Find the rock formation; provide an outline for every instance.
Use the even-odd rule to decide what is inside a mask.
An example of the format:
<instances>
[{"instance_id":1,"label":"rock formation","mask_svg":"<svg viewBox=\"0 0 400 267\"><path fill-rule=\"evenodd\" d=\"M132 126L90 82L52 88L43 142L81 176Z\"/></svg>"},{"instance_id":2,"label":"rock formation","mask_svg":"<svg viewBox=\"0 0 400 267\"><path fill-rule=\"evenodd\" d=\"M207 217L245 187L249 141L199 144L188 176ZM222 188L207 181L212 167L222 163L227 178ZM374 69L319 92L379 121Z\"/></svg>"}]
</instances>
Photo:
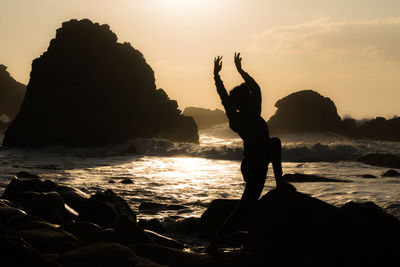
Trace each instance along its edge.
<instances>
[{"instance_id":1,"label":"rock formation","mask_svg":"<svg viewBox=\"0 0 400 267\"><path fill-rule=\"evenodd\" d=\"M0 123L6 123L10 120L14 119L18 112L22 103L26 90L26 86L23 84L16 81L10 74L7 70L7 67L1 64L0 65Z\"/></svg>"},{"instance_id":2,"label":"rock formation","mask_svg":"<svg viewBox=\"0 0 400 267\"><path fill-rule=\"evenodd\" d=\"M182 115L175 100L170 100L164 90L156 88L153 70L146 62L142 54L128 43L117 43L117 37L110 29L108 25L102 25L85 19L65 21L57 31L55 38L51 40L48 50L33 62L26 96L19 114L9 127L4 138L3 146L33 146L58 145L90 147L122 142L135 137L156 137L179 141L198 142L197 127L193 119Z\"/></svg>"},{"instance_id":3,"label":"rock formation","mask_svg":"<svg viewBox=\"0 0 400 267\"><path fill-rule=\"evenodd\" d=\"M396 117L388 120L382 117L378 117L371 120L366 121L358 127L353 119L348 119L343 121L343 127L344 133L354 138L370 139L374 139L390 141L400 141L400 118Z\"/></svg>"},{"instance_id":4,"label":"rock formation","mask_svg":"<svg viewBox=\"0 0 400 267\"><path fill-rule=\"evenodd\" d=\"M341 120L334 103L331 99L327 98L312 90L303 90L291 94L277 101L275 105L278 108L275 114L270 118L268 122L271 134L310 132L327 132L327 131L339 133L353 138L362 139L372 139L392 141L400 141L400 118L397 117L387 120L381 117L371 120L365 120L359 126L355 119L347 119Z\"/></svg>"},{"instance_id":5,"label":"rock formation","mask_svg":"<svg viewBox=\"0 0 400 267\"><path fill-rule=\"evenodd\" d=\"M271 134L284 133L313 132L320 132L331 131L335 132L339 131L341 119L337 112L336 106L331 99L327 98L312 90L305 90L293 93L283 98L276 102L277 111L268 121Z\"/></svg>"},{"instance_id":6,"label":"rock formation","mask_svg":"<svg viewBox=\"0 0 400 267\"><path fill-rule=\"evenodd\" d=\"M200 130L204 129L208 129L214 126L215 125L226 123L228 121L225 113L221 110L217 109L213 110L195 107L188 107L186 108L185 108L182 114L186 116L192 116L195 121L199 129Z\"/></svg>"}]
</instances>

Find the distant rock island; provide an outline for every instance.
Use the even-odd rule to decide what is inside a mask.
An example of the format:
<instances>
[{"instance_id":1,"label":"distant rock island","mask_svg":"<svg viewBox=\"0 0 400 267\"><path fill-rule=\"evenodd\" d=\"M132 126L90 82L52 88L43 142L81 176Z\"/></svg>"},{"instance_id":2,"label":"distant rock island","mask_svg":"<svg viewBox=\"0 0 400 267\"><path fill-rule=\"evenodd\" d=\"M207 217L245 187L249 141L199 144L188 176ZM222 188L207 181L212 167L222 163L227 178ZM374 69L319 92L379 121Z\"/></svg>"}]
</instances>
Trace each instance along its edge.
<instances>
[{"instance_id":1,"label":"distant rock island","mask_svg":"<svg viewBox=\"0 0 400 267\"><path fill-rule=\"evenodd\" d=\"M26 95L19 114L9 127L3 141L3 146L34 146L57 145L84 147L98 146L120 142L139 137L158 137L177 141L198 142L197 126L192 118L182 115L175 100L170 100L164 90L156 88L153 70L146 62L141 52L132 47L130 43L118 43L116 34L111 31L109 25L101 25L86 19L65 21L56 33L56 37L51 40L47 51L33 61Z\"/></svg>"},{"instance_id":2,"label":"distant rock island","mask_svg":"<svg viewBox=\"0 0 400 267\"><path fill-rule=\"evenodd\" d=\"M353 138L362 139L371 139L391 141L400 141L400 118L395 118L387 120L381 117L371 120L364 121L361 125L357 125L356 119L346 119L342 120L338 114L337 109L333 101L329 98L323 96L312 90L303 90L291 94L277 101L275 105L277 109L276 113L268 121L270 131L272 135L284 133L317 132L336 132Z\"/></svg>"},{"instance_id":3,"label":"distant rock island","mask_svg":"<svg viewBox=\"0 0 400 267\"><path fill-rule=\"evenodd\" d=\"M338 131L340 128L341 119L337 112L336 106L332 100L323 96L316 92L311 90L303 90L291 94L277 101L275 105L277 109L276 113L269 119L268 123L271 133L289 133L306 132L308 131L313 132Z\"/></svg>"},{"instance_id":4,"label":"distant rock island","mask_svg":"<svg viewBox=\"0 0 400 267\"><path fill-rule=\"evenodd\" d=\"M4 130L7 127L9 122L15 118L18 113L26 92L26 86L23 84L16 81L10 74L7 70L7 66L0 64L0 131Z\"/></svg>"},{"instance_id":5,"label":"distant rock island","mask_svg":"<svg viewBox=\"0 0 400 267\"><path fill-rule=\"evenodd\" d=\"M218 109L212 110L203 108L195 107L188 107L184 109L183 114L184 115L193 117L199 129L199 130L208 129L216 125L226 123L228 122L226 115L224 111Z\"/></svg>"}]
</instances>

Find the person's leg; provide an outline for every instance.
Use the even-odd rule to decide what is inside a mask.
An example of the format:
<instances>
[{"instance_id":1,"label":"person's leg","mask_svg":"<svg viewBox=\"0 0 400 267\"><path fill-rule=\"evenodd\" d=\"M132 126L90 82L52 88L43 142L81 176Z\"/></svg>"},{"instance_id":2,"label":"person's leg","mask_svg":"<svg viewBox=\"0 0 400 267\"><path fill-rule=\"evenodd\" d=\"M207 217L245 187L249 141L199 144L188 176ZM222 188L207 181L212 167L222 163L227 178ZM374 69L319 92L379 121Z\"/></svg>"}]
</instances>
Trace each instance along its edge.
<instances>
[{"instance_id":1,"label":"person's leg","mask_svg":"<svg viewBox=\"0 0 400 267\"><path fill-rule=\"evenodd\" d=\"M282 168L281 151L282 151L280 138L275 137L270 139L271 159L272 164L275 178L276 182L276 188L278 189L296 191L296 188L292 185L282 180Z\"/></svg>"},{"instance_id":2,"label":"person's leg","mask_svg":"<svg viewBox=\"0 0 400 267\"><path fill-rule=\"evenodd\" d=\"M254 181L247 181L244 191L240 200L237 206L232 214L228 218L224 223L218 232L216 236L221 239L234 232L244 226L247 222L248 217L256 204L263 190L265 182L265 177L256 177L259 179L254 179Z\"/></svg>"},{"instance_id":3,"label":"person's leg","mask_svg":"<svg viewBox=\"0 0 400 267\"><path fill-rule=\"evenodd\" d=\"M282 151L280 138L274 137L270 139L271 159L272 164L275 178L277 186L281 181L282 173L281 151Z\"/></svg>"},{"instance_id":4,"label":"person's leg","mask_svg":"<svg viewBox=\"0 0 400 267\"><path fill-rule=\"evenodd\" d=\"M234 211L227 219L217 232L214 238L211 242L207 250L210 254L217 254L217 246L225 237L234 232L247 223L248 216L251 212L258 200L263 190L266 178L266 175L268 167L267 163L260 163L254 164L254 162L249 162L248 160L244 160L241 165L241 169L243 177L246 182L245 188L241 198L237 206ZM261 166L263 164L266 166Z\"/></svg>"}]
</instances>

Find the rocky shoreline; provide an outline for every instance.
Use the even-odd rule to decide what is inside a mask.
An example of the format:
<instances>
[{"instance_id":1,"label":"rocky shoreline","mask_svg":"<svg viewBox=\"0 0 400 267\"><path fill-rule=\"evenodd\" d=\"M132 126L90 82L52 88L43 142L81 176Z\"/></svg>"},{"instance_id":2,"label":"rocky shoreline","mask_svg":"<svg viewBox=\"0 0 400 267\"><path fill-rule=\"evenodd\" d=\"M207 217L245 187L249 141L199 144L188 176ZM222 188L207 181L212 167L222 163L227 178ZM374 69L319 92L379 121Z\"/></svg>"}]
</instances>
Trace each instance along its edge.
<instances>
[{"instance_id":1,"label":"rocky shoreline","mask_svg":"<svg viewBox=\"0 0 400 267\"><path fill-rule=\"evenodd\" d=\"M170 237L172 236L195 237L206 241L212 237L217 229L236 206L237 200L214 200L200 218L193 217L177 222L173 226L167 227L156 219L137 221L137 215L122 197L109 190L89 195L77 189L55 183L27 173L19 173L19 177L11 180L0 199L0 245L2 253L2 266L397 266L400 247L400 221L371 202L361 203L350 202L339 208L317 199L296 191L272 190L261 198L251 217L246 219L249 223L240 230L228 237L223 245L227 249L220 252L218 256L211 256L205 253L194 252L189 245ZM143 202L139 210L152 209L180 209L179 205L155 205Z\"/></svg>"}]
</instances>

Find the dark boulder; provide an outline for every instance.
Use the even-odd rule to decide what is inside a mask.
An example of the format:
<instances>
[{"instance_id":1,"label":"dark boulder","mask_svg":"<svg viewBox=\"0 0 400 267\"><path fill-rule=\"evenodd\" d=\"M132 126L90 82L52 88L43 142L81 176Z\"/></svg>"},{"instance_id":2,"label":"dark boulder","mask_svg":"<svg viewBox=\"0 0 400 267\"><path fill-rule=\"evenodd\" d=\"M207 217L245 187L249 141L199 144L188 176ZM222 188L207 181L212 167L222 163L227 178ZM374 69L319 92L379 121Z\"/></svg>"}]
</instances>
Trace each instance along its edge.
<instances>
[{"instance_id":1,"label":"dark boulder","mask_svg":"<svg viewBox=\"0 0 400 267\"><path fill-rule=\"evenodd\" d=\"M53 230L47 229L32 229L19 231L16 233L25 240L37 248L42 252L53 253L58 253L68 251L77 247L78 246L76 237L71 234L64 231Z\"/></svg>"},{"instance_id":2,"label":"dark boulder","mask_svg":"<svg viewBox=\"0 0 400 267\"><path fill-rule=\"evenodd\" d=\"M20 237L11 235L4 235L0 237L0 248L1 262L1 266L5 267L26 266L39 267L46 266L50 266L52 265L47 265L45 260L39 251L30 244Z\"/></svg>"},{"instance_id":3,"label":"dark boulder","mask_svg":"<svg viewBox=\"0 0 400 267\"><path fill-rule=\"evenodd\" d=\"M77 189L71 187L65 186L57 186L55 190L58 192L63 199L66 204L67 204L72 208L78 211L79 211L80 207L86 203L86 202L90 197L89 195Z\"/></svg>"},{"instance_id":4,"label":"dark boulder","mask_svg":"<svg viewBox=\"0 0 400 267\"><path fill-rule=\"evenodd\" d=\"M398 171L394 170L390 170L386 171L386 172L382 174L382 177L400 177L400 173Z\"/></svg>"},{"instance_id":5,"label":"dark boulder","mask_svg":"<svg viewBox=\"0 0 400 267\"><path fill-rule=\"evenodd\" d=\"M373 179L378 178L374 175L368 174L363 174L365 175L361 175L360 177L368 179Z\"/></svg>"},{"instance_id":6,"label":"dark boulder","mask_svg":"<svg viewBox=\"0 0 400 267\"><path fill-rule=\"evenodd\" d=\"M98 200L86 199L78 208L77 206L76 210L79 214L78 219L80 221L86 221L94 223L99 225L103 227L107 227L112 225L117 217L118 213L115 208L111 205L107 203Z\"/></svg>"},{"instance_id":7,"label":"dark boulder","mask_svg":"<svg viewBox=\"0 0 400 267\"><path fill-rule=\"evenodd\" d=\"M400 169L400 158L397 156L392 154L376 153L372 153L363 156L357 159L357 161L367 164L375 166L391 168L395 168Z\"/></svg>"},{"instance_id":8,"label":"dark boulder","mask_svg":"<svg viewBox=\"0 0 400 267\"><path fill-rule=\"evenodd\" d=\"M185 247L184 244L174 239L149 230L144 230L145 233L157 244L161 246L163 246L178 249L182 249Z\"/></svg>"},{"instance_id":9,"label":"dark boulder","mask_svg":"<svg viewBox=\"0 0 400 267\"><path fill-rule=\"evenodd\" d=\"M164 226L158 219L154 218L149 220L141 219L138 222L138 224L141 228L157 232L162 234L162 233L166 232L166 230Z\"/></svg>"},{"instance_id":10,"label":"dark boulder","mask_svg":"<svg viewBox=\"0 0 400 267\"><path fill-rule=\"evenodd\" d=\"M2 197L11 201L17 202L23 200L24 197L23 192L35 192L39 193L46 192L55 191L56 187L55 183L49 180L44 181L36 178L32 179L23 179L14 178L7 186L3 193Z\"/></svg>"},{"instance_id":11,"label":"dark boulder","mask_svg":"<svg viewBox=\"0 0 400 267\"><path fill-rule=\"evenodd\" d=\"M48 192L46 193L38 193L34 194L31 198L28 198L22 202L22 205L29 214L38 216L49 222L57 224L65 224L70 222L76 218L78 214L73 210L66 205L60 195L56 192Z\"/></svg>"},{"instance_id":12,"label":"dark boulder","mask_svg":"<svg viewBox=\"0 0 400 267\"><path fill-rule=\"evenodd\" d=\"M336 106L332 100L323 96L316 92L311 90L303 90L291 94L283 98L276 102L277 111L275 113L268 121L269 129L272 134L285 133L312 132L327 132L325 131L339 132L341 119L337 112Z\"/></svg>"},{"instance_id":13,"label":"dark boulder","mask_svg":"<svg viewBox=\"0 0 400 267\"><path fill-rule=\"evenodd\" d=\"M130 218L126 216L121 216L114 222L113 227L116 231L121 241L126 244L139 243L154 243L154 242L135 221Z\"/></svg>"},{"instance_id":14,"label":"dark boulder","mask_svg":"<svg viewBox=\"0 0 400 267\"><path fill-rule=\"evenodd\" d=\"M142 202L139 206L139 212L142 213L147 213L151 214L156 213L163 210L180 210L185 209L188 207L181 205L171 204L167 204L151 202Z\"/></svg>"},{"instance_id":15,"label":"dark boulder","mask_svg":"<svg viewBox=\"0 0 400 267\"><path fill-rule=\"evenodd\" d=\"M140 256L149 259L160 264L167 265L165 266L183 267L192 266L190 267L219 266L225 266L221 262L217 262L212 256L205 254L186 252L177 249L160 246L153 244L137 244L129 246Z\"/></svg>"},{"instance_id":16,"label":"dark boulder","mask_svg":"<svg viewBox=\"0 0 400 267\"><path fill-rule=\"evenodd\" d=\"M40 176L24 171L19 171L21 172L16 173L16 177L19 178L33 178L40 179Z\"/></svg>"},{"instance_id":17,"label":"dark boulder","mask_svg":"<svg viewBox=\"0 0 400 267\"><path fill-rule=\"evenodd\" d=\"M34 146L57 145L84 147L98 146L123 142L133 138L164 138L176 141L198 142L197 126L192 118L182 115L175 100L170 99L163 89L156 89L154 73L152 69L146 62L141 52L132 47L130 43L118 43L117 38L108 25L102 25L84 19L65 21L57 31L46 52L33 61L27 92L19 114L7 129L3 142L3 146Z\"/></svg>"},{"instance_id":18,"label":"dark boulder","mask_svg":"<svg viewBox=\"0 0 400 267\"><path fill-rule=\"evenodd\" d=\"M226 114L221 110L217 109L213 110L203 108L193 107L186 107L183 112L182 115L193 117L193 118L197 125L199 129L199 130L208 129L216 125L221 124L229 122L228 121Z\"/></svg>"},{"instance_id":19,"label":"dark boulder","mask_svg":"<svg viewBox=\"0 0 400 267\"><path fill-rule=\"evenodd\" d=\"M79 213L78 221L88 221L99 225L103 227L107 227L111 226L119 215L124 215L136 221L136 214L124 199L117 195L111 190L107 190L103 192L99 192L89 197L84 193L78 190L71 190L71 188L63 187L60 191L62 196L71 206L75 210Z\"/></svg>"},{"instance_id":20,"label":"dark boulder","mask_svg":"<svg viewBox=\"0 0 400 267\"><path fill-rule=\"evenodd\" d=\"M101 266L108 267L121 266L125 267L132 266L155 267L162 267L162 266L148 260L141 258L129 248L116 243L106 242L99 242L82 247L62 254L58 259L58 263L65 267L94 267Z\"/></svg>"},{"instance_id":21,"label":"dark boulder","mask_svg":"<svg viewBox=\"0 0 400 267\"><path fill-rule=\"evenodd\" d=\"M257 211L253 215L249 228L248 248L264 258L263 262L268 263L272 266L343 266L344 262L348 266L392 266L397 260L395 254L400 248L398 240L400 236L400 221L372 203L365 203L361 204L351 202L340 208L335 207L315 198L295 191L271 190L259 200Z\"/></svg>"},{"instance_id":22,"label":"dark boulder","mask_svg":"<svg viewBox=\"0 0 400 267\"><path fill-rule=\"evenodd\" d=\"M209 230L213 232L216 232L233 212L238 204L240 200L232 199L217 199L212 201L206 211L201 215L200 222L204 228Z\"/></svg>"},{"instance_id":23,"label":"dark boulder","mask_svg":"<svg viewBox=\"0 0 400 267\"><path fill-rule=\"evenodd\" d=\"M112 228L105 228L98 231L96 231L86 236L82 239L83 244L91 244L101 242L109 242L122 243L124 242L120 239L120 235Z\"/></svg>"},{"instance_id":24,"label":"dark boulder","mask_svg":"<svg viewBox=\"0 0 400 267\"><path fill-rule=\"evenodd\" d=\"M127 202L121 197L117 195L111 190L107 190L103 192L98 192L94 195L90 197L91 200L100 201L111 205L116 211L118 215L123 215L128 217L136 221L136 214L131 208Z\"/></svg>"},{"instance_id":25,"label":"dark boulder","mask_svg":"<svg viewBox=\"0 0 400 267\"><path fill-rule=\"evenodd\" d=\"M99 225L89 222L74 222L69 224L61 226L60 229L68 232L72 234L78 238L79 239L81 239L91 235L92 234L101 230L101 228Z\"/></svg>"},{"instance_id":26,"label":"dark boulder","mask_svg":"<svg viewBox=\"0 0 400 267\"><path fill-rule=\"evenodd\" d=\"M19 215L26 215L26 212L20 209L12 207L0 207L0 221L4 222L5 221L12 217Z\"/></svg>"}]
</instances>

